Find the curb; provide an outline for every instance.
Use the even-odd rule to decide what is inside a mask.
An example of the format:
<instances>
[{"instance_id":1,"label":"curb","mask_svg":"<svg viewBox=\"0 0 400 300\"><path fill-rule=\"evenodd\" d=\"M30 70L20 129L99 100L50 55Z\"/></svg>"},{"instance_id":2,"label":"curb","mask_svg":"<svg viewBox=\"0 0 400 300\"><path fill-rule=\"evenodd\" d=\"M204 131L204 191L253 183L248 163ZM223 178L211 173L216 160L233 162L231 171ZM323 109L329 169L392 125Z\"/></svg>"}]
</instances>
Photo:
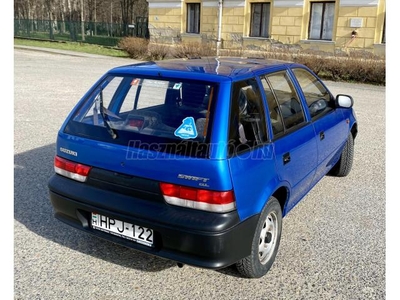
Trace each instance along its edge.
<instances>
[{"instance_id":1,"label":"curb","mask_svg":"<svg viewBox=\"0 0 400 300\"><path fill-rule=\"evenodd\" d=\"M63 55L79 57L104 58L108 57L108 56L79 52L64 50L37 47L29 46L18 45L14 45L14 49L18 49L34 51L43 52L47 53Z\"/></svg>"}]
</instances>

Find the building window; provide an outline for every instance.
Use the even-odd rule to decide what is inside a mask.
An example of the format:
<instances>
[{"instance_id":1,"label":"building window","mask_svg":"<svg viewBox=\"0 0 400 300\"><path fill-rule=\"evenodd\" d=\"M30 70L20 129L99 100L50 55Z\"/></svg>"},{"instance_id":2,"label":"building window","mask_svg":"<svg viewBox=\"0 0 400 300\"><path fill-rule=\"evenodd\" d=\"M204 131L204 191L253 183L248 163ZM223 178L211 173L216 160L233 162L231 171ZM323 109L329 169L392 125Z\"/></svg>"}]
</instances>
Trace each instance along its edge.
<instances>
[{"instance_id":1,"label":"building window","mask_svg":"<svg viewBox=\"0 0 400 300\"><path fill-rule=\"evenodd\" d=\"M268 38L269 36L269 32L270 10L270 3L252 3L251 6L251 21L250 36L253 37L263 37Z\"/></svg>"},{"instance_id":2,"label":"building window","mask_svg":"<svg viewBox=\"0 0 400 300\"><path fill-rule=\"evenodd\" d=\"M309 27L309 39L318 40L332 40L333 26L334 21L335 3L333 2L311 2L311 15Z\"/></svg>"},{"instance_id":3,"label":"building window","mask_svg":"<svg viewBox=\"0 0 400 300\"><path fill-rule=\"evenodd\" d=\"M200 3L188 3L187 6L187 33L196 33L196 34L200 33Z\"/></svg>"}]
</instances>

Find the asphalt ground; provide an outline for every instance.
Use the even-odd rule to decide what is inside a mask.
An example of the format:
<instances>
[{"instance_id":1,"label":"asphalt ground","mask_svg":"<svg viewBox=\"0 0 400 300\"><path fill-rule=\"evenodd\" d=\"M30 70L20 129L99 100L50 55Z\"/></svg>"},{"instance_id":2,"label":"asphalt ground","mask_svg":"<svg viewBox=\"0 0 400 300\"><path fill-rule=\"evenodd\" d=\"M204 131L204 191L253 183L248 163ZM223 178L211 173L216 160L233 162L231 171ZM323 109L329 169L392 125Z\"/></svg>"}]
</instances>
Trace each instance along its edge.
<instances>
[{"instance_id":1,"label":"asphalt ground","mask_svg":"<svg viewBox=\"0 0 400 300\"><path fill-rule=\"evenodd\" d=\"M241 279L234 267L216 271L186 266L178 268L175 263L119 246L96 238L65 225L54 218L48 194L47 183L53 172L53 161L57 132L71 109L92 84L109 68L134 62L133 60L55 51L40 51L19 47L14 50L14 299L385 299L386 268L385 263L386 256L385 123L385 87L357 84L325 82L334 94L341 93L353 95L359 126L359 133L356 139L353 169L349 176L344 178L325 177L284 219L281 245L275 262L269 273L260 279Z\"/></svg>"}]
</instances>

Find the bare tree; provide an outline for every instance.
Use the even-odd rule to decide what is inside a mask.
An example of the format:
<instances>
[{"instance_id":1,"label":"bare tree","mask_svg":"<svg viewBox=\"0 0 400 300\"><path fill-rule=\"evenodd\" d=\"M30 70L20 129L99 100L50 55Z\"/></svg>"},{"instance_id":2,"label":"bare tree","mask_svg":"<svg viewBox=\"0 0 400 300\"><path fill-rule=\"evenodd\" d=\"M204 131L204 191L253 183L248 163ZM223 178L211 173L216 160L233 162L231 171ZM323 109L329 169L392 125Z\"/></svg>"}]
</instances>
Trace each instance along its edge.
<instances>
[{"instance_id":1,"label":"bare tree","mask_svg":"<svg viewBox=\"0 0 400 300\"><path fill-rule=\"evenodd\" d=\"M132 22L133 18L133 9L134 1L136 0L120 0L122 17L122 21L123 25L124 35L127 35L128 29L128 25L134 23Z\"/></svg>"},{"instance_id":2,"label":"bare tree","mask_svg":"<svg viewBox=\"0 0 400 300\"><path fill-rule=\"evenodd\" d=\"M44 0L44 2L45 8L48 14L49 25L50 35L50 39L54 39L53 24L53 12L54 0Z\"/></svg>"},{"instance_id":3,"label":"bare tree","mask_svg":"<svg viewBox=\"0 0 400 300\"><path fill-rule=\"evenodd\" d=\"M97 28L96 23L105 23L108 27L107 23L114 23L114 25L109 24L109 27L119 28L123 31L117 34L129 35L128 25L136 23L136 17L146 17L148 14L148 4L146 0L14 0L14 18L21 20L30 20L30 26L37 26L38 20L45 21L49 21L50 27L55 28L62 33L70 31L71 39L76 40L79 30L84 37L85 33L85 27L90 30L90 34L97 35ZM82 24L80 29L76 27L79 22ZM120 26L115 26L116 22ZM51 31L50 35L54 34Z\"/></svg>"},{"instance_id":4,"label":"bare tree","mask_svg":"<svg viewBox=\"0 0 400 300\"><path fill-rule=\"evenodd\" d=\"M61 21L60 32L63 33L66 31L65 20L66 22L66 16L65 18L66 13L66 9L65 0L58 0L58 12L59 18Z\"/></svg>"}]
</instances>

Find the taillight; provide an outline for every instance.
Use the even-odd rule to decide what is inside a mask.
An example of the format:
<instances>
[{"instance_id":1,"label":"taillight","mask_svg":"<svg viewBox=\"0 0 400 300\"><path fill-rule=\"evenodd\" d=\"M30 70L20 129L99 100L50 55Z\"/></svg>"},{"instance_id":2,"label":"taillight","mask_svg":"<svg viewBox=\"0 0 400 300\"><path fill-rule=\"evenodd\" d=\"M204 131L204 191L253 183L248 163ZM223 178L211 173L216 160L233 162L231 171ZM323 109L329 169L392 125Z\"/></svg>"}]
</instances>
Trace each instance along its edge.
<instances>
[{"instance_id":1,"label":"taillight","mask_svg":"<svg viewBox=\"0 0 400 300\"><path fill-rule=\"evenodd\" d=\"M61 175L81 182L85 182L91 168L92 167L88 166L65 159L58 156L55 156L54 161L54 169L56 173Z\"/></svg>"},{"instance_id":2,"label":"taillight","mask_svg":"<svg viewBox=\"0 0 400 300\"><path fill-rule=\"evenodd\" d=\"M220 212L220 213L232 211L236 208L234 194L232 190L228 191L214 191L194 188L167 183L160 183L160 188L166 202L170 204L180 206L214 212Z\"/></svg>"}]
</instances>

